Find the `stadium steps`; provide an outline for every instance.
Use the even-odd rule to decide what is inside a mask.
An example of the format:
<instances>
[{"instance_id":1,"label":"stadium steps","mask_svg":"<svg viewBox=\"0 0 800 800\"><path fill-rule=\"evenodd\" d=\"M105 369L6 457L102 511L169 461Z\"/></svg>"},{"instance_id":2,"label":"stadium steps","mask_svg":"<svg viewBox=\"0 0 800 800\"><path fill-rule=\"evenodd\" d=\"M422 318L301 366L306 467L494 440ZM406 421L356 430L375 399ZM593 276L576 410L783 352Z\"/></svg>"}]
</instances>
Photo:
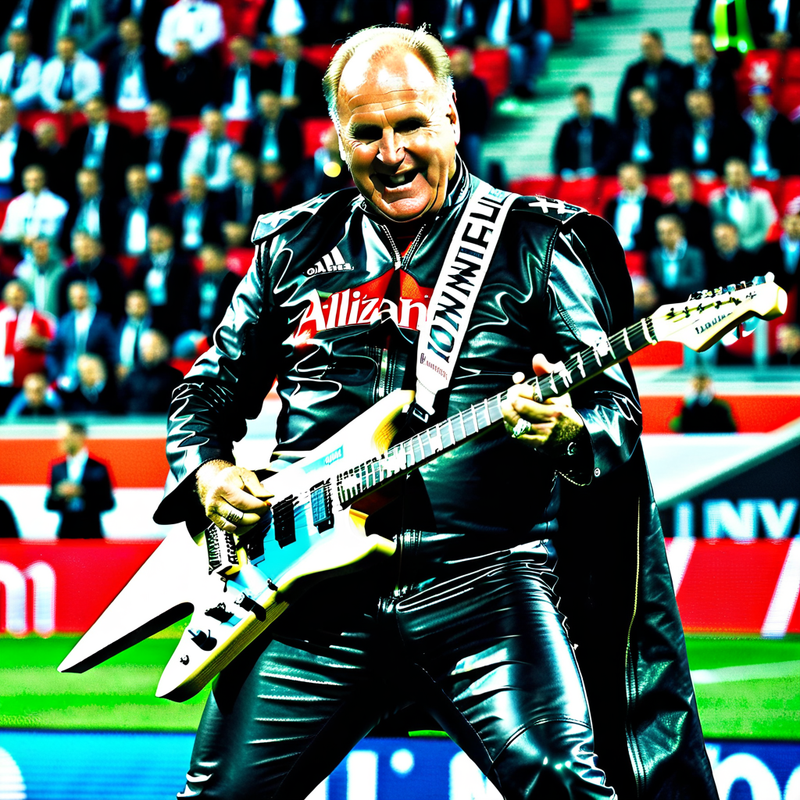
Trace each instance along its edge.
<instances>
[{"instance_id":1,"label":"stadium steps","mask_svg":"<svg viewBox=\"0 0 800 800\"><path fill-rule=\"evenodd\" d=\"M610 0L611 14L576 19L574 41L567 46L554 48L550 55L547 71L539 83L539 99L526 105L527 115L501 115L495 107L483 149L484 166L491 160L501 162L507 179L551 173L551 151L559 125L563 119L573 113L569 95L571 87L580 83L591 84L595 93L595 108L600 113L613 116L617 87L628 64L640 58L639 41L641 31L647 28L659 28L664 35L668 55L682 62L689 59L689 24L695 0L673 0L667 5L661 0Z\"/></svg>"}]
</instances>

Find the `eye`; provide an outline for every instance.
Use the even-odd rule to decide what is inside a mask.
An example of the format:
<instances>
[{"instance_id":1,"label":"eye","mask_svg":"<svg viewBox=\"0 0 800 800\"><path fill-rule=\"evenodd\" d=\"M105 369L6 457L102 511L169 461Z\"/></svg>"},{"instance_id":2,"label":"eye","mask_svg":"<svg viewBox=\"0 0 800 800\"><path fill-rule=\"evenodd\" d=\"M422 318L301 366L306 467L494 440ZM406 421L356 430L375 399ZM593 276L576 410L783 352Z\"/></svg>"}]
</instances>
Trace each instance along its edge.
<instances>
[{"instance_id":1,"label":"eye","mask_svg":"<svg viewBox=\"0 0 800 800\"><path fill-rule=\"evenodd\" d=\"M350 135L352 139L362 142L371 142L380 139L382 134L380 127L372 125L359 125L351 130Z\"/></svg>"},{"instance_id":2,"label":"eye","mask_svg":"<svg viewBox=\"0 0 800 800\"><path fill-rule=\"evenodd\" d=\"M418 118L409 118L399 122L395 127L396 132L401 133L409 133L419 129L425 126L425 120Z\"/></svg>"}]
</instances>

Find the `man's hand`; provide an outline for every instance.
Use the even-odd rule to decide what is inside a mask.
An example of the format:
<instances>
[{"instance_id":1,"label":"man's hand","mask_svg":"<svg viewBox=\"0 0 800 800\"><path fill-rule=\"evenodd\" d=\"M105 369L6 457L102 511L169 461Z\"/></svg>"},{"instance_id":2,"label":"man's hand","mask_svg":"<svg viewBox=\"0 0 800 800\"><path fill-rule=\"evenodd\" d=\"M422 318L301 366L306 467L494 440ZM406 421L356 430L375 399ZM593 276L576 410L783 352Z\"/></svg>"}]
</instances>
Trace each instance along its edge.
<instances>
[{"instance_id":1,"label":"man's hand","mask_svg":"<svg viewBox=\"0 0 800 800\"><path fill-rule=\"evenodd\" d=\"M540 448L546 452L549 446L566 443L576 438L584 425L580 415L574 410L569 394L549 399L542 403L535 401L533 387L522 382L525 377L523 373L516 373L513 377L514 385L509 389L508 398L501 405L506 430L521 442L533 447ZM536 376L551 373L556 368L541 353L533 357L533 369ZM527 423L531 426L520 435L518 426Z\"/></svg>"},{"instance_id":2,"label":"man's hand","mask_svg":"<svg viewBox=\"0 0 800 800\"><path fill-rule=\"evenodd\" d=\"M268 498L273 497L264 487L253 472L225 461L215 460L203 464L196 473L196 491L205 511L206 517L221 529L241 534L257 523L270 506Z\"/></svg>"}]
</instances>

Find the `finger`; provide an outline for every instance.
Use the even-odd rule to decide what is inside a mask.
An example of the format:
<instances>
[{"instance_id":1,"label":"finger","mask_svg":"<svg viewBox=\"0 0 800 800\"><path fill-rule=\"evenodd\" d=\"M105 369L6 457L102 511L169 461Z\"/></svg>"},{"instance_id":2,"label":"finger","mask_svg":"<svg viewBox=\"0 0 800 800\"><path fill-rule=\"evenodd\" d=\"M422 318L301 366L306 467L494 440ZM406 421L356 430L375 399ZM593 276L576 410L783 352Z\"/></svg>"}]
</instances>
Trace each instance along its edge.
<instances>
[{"instance_id":1,"label":"finger","mask_svg":"<svg viewBox=\"0 0 800 800\"><path fill-rule=\"evenodd\" d=\"M254 525L261 520L261 514L252 512L245 512L233 506L228 505L217 509L217 513L229 523L239 528Z\"/></svg>"},{"instance_id":2,"label":"finger","mask_svg":"<svg viewBox=\"0 0 800 800\"><path fill-rule=\"evenodd\" d=\"M258 479L255 474L251 472L248 472L243 475L244 489L255 497L263 499L268 499L274 496Z\"/></svg>"},{"instance_id":3,"label":"finger","mask_svg":"<svg viewBox=\"0 0 800 800\"><path fill-rule=\"evenodd\" d=\"M251 493L241 486L225 483L212 497L212 502L223 507L227 504L243 511L265 511L270 505L268 500L255 496Z\"/></svg>"}]
</instances>

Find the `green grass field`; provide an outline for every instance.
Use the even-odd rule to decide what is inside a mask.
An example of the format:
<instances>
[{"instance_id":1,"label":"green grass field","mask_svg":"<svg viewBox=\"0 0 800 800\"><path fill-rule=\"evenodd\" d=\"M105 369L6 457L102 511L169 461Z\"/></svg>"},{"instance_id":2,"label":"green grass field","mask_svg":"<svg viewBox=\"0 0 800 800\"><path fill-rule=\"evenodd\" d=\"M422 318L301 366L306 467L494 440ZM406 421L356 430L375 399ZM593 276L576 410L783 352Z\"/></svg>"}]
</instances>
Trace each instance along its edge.
<instances>
[{"instance_id":1,"label":"green grass field","mask_svg":"<svg viewBox=\"0 0 800 800\"><path fill-rule=\"evenodd\" d=\"M34 637L19 639L0 635L0 727L65 729L191 731L197 726L207 690L189 701L179 704L155 698L154 693L162 668L176 645L174 630L144 642L84 674L59 674L55 669L79 637L58 635L45 639ZM800 637L764 641L757 638L692 636L687 641L704 731L708 738L800 740Z\"/></svg>"}]
</instances>

